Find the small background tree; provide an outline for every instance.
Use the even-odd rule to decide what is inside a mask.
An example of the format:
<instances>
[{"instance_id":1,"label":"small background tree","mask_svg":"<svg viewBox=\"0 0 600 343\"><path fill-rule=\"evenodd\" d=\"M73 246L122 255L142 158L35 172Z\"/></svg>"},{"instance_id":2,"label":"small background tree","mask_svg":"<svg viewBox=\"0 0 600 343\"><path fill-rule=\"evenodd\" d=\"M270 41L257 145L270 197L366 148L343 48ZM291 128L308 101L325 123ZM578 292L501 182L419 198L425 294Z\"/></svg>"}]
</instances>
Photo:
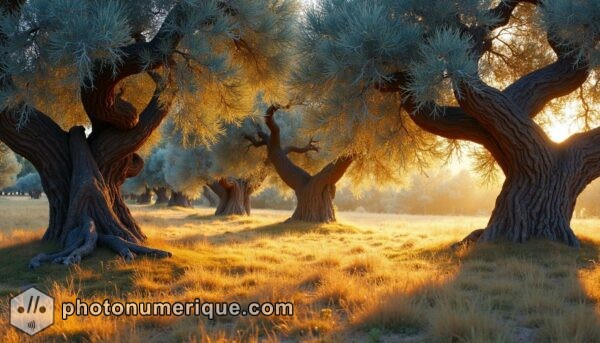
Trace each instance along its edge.
<instances>
[{"instance_id":1,"label":"small background tree","mask_svg":"<svg viewBox=\"0 0 600 343\"><path fill-rule=\"evenodd\" d=\"M32 172L18 178L16 182L15 187L19 192L28 194L33 199L39 199L43 191L40 177L37 172Z\"/></svg>"},{"instance_id":2,"label":"small background tree","mask_svg":"<svg viewBox=\"0 0 600 343\"><path fill-rule=\"evenodd\" d=\"M16 182L17 176L21 170L22 167L14 153L5 145L0 143L0 189L3 189L7 187L12 186Z\"/></svg>"}]
</instances>

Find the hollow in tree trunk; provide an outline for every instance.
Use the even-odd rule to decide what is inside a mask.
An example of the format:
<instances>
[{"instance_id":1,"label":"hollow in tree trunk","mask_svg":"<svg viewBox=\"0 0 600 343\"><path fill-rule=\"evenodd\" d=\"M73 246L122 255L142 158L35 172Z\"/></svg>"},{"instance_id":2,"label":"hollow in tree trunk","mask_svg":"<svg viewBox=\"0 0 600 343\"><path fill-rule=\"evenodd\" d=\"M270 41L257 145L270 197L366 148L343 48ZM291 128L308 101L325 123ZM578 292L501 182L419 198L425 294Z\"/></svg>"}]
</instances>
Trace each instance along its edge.
<instances>
[{"instance_id":1,"label":"hollow in tree trunk","mask_svg":"<svg viewBox=\"0 0 600 343\"><path fill-rule=\"evenodd\" d=\"M181 14L183 7L176 4L154 37L148 41L136 38L130 45L123 47L123 58L118 69L106 68L102 61L94 59L92 68L94 87L82 87L80 92L82 105L91 123L91 135L86 138L84 128L74 127L67 133L49 117L33 107L26 123L21 125L20 108L0 111L0 139L14 151L29 160L40 174L43 189L49 204L49 225L42 239L60 242L62 250L51 254L41 254L32 259L30 266L35 268L44 262L76 263L83 257L89 254L99 245L105 246L129 260L137 253L159 257L171 256L168 252L149 248L139 245L145 240L145 236L129 211L120 192L120 188L125 179L137 175L143 166L143 160L135 153L145 143L169 112L173 99L171 92L166 92L169 81L154 71L169 61L182 37L181 33L171 30L172 26L184 18ZM115 94L118 84L129 76L148 74L156 85L154 93L145 108L139 114L135 107L122 98L123 92ZM0 88L12 87L12 78L0 66ZM16 12L25 1L19 0L0 5L5 12ZM139 62L144 55L147 62L142 66ZM0 43L6 37L0 33Z\"/></svg>"},{"instance_id":2,"label":"hollow in tree trunk","mask_svg":"<svg viewBox=\"0 0 600 343\"><path fill-rule=\"evenodd\" d=\"M182 207L191 208L193 207L192 202L183 192L179 192L173 191L172 190L170 199L168 203L169 208L170 207Z\"/></svg>"}]
</instances>

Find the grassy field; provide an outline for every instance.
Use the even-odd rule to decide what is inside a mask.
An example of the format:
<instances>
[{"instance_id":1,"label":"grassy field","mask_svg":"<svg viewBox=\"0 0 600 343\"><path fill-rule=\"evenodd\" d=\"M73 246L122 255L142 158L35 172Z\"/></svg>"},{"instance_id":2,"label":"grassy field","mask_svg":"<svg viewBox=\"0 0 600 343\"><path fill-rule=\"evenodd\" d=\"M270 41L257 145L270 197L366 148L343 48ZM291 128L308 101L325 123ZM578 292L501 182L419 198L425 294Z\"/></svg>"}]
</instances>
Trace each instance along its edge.
<instances>
[{"instance_id":1,"label":"grassy field","mask_svg":"<svg viewBox=\"0 0 600 343\"><path fill-rule=\"evenodd\" d=\"M45 265L34 271L26 270L29 259L39 251L51 251L56 247L38 242L48 217L45 201L0 197L0 342L20 342L30 339L8 325L8 299L21 289L34 285L54 296L58 303L79 297L90 301L108 298L114 301L190 301L198 297L205 301L236 301L245 304L255 301L292 301L296 315L289 317L225 317L212 320L196 317L72 317L62 322L57 311L57 323L33 338L40 341L145 342L196 341L422 342L600 342L600 220L575 220L573 225L584 246L578 250L547 242L535 241L523 245L507 244L484 245L458 251L450 250L449 245L487 222L484 217L437 217L339 213L340 223L327 225L281 224L290 213L279 211L255 210L252 217L213 218L211 208L171 209L132 205L133 212L150 238L148 244L172 251L173 257L165 260L139 259L128 265L108 251L100 251L76 267Z\"/></svg>"}]
</instances>

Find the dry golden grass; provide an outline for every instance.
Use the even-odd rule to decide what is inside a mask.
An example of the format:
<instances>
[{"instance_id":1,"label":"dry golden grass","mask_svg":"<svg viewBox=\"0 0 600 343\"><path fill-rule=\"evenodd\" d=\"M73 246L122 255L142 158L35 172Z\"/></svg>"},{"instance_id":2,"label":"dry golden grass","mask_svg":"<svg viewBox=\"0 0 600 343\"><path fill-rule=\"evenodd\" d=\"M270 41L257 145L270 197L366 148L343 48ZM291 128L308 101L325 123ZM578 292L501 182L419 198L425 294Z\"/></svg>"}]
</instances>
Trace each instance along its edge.
<instances>
[{"instance_id":1,"label":"dry golden grass","mask_svg":"<svg viewBox=\"0 0 600 343\"><path fill-rule=\"evenodd\" d=\"M584 245L579 251L549 242L534 241L523 245L505 244L484 245L455 252L447 247L474 229L484 226L487 218L459 217L436 217L340 213L340 223L325 225L303 224L280 224L290 213L257 209L251 217L214 218L211 209L173 209L133 206L133 211L148 235L150 245L170 250L175 256L165 260L140 259L127 265L108 251L100 251L77 267L46 265L32 272L26 269L28 260L39 251L49 251L56 247L38 242L46 222L47 209L44 201L0 198L0 295L0 342L36 341L149 342L186 341L219 342L223 341L394 342L600 342L600 222L595 220L576 220L573 225ZM109 298L114 301L190 301L198 297L205 301L236 301L245 304L255 301L292 301L295 305L294 317L227 317L213 320L191 317L150 318L146 317L74 317L62 322L56 313L57 323L31 339L7 325L8 298L29 285L35 285L53 295L58 303L81 297L89 302Z\"/></svg>"}]
</instances>

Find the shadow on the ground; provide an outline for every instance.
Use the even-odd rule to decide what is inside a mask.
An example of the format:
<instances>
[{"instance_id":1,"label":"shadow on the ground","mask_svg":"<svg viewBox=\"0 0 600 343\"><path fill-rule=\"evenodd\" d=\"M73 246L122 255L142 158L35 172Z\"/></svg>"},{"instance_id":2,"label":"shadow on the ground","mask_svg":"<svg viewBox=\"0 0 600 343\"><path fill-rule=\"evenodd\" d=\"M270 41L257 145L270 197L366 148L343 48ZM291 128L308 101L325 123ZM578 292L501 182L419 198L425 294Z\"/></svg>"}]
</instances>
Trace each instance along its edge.
<instances>
[{"instance_id":1,"label":"shadow on the ground","mask_svg":"<svg viewBox=\"0 0 600 343\"><path fill-rule=\"evenodd\" d=\"M326 235L344 233L355 233L360 231L355 227L337 223L326 224L318 223L312 223L292 221L288 221L255 227L247 227L240 230L232 231L225 231L216 235L196 234L188 235L184 237L170 241L177 245L191 245L201 242L207 242L213 245L220 245L249 243L259 239L267 239L285 236L294 236L299 237L304 235L313 234ZM194 219L209 222L220 221L224 222L231 221L233 227L240 224L240 220L245 220L244 217L233 216L229 217L201 216L201 219Z\"/></svg>"},{"instance_id":2,"label":"shadow on the ground","mask_svg":"<svg viewBox=\"0 0 600 343\"><path fill-rule=\"evenodd\" d=\"M575 249L549 241L533 241L523 244L507 243L482 244L456 250L449 246L432 249L417 250L414 257L437 261L455 266L456 270L450 277L427 283L412 291L392 294L381 300L381 306L354 324L356 329L369 333L375 332L382 337L401 342L429 341L504 342L600 342L600 319L595 307L600 299L595 299L586 293L586 287L582 282L582 273L598 267L600 259L600 242L583 238L581 249Z\"/></svg>"},{"instance_id":3,"label":"shadow on the ground","mask_svg":"<svg viewBox=\"0 0 600 343\"><path fill-rule=\"evenodd\" d=\"M120 257L110 250L100 247L95 250L92 255L83 259L79 265L67 266L61 264L47 263L33 270L28 268L31 258L40 253L49 253L59 250L57 243L42 242L39 238L33 240L9 246L0 247L0 297L15 295L19 292L33 286L48 292L55 282L61 287L72 287L69 282L75 283L78 291L82 296L98 294L113 294L126 293L134 289L132 277L135 272L135 263L126 264ZM139 257L143 261L146 257Z\"/></svg>"}]
</instances>

